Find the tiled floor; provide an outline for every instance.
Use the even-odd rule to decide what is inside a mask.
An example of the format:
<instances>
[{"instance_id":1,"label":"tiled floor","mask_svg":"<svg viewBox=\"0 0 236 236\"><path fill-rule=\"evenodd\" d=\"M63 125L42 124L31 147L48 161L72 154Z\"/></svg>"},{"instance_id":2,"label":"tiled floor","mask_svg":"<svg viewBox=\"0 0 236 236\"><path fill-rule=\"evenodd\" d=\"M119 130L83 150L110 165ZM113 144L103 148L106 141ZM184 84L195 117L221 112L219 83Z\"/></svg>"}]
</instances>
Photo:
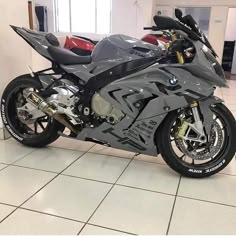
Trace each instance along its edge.
<instances>
[{"instance_id":1,"label":"tiled floor","mask_svg":"<svg viewBox=\"0 0 236 236\"><path fill-rule=\"evenodd\" d=\"M166 165L160 156L156 157L151 157L143 155L136 156L132 153L83 142L61 138L49 147L40 149L35 149L22 146L12 139L0 142L0 234L52 234L56 235L63 234L101 235L134 234L236 234L236 160L234 159L228 167L219 174L206 179L190 179L179 176ZM217 90L217 95L226 100L226 104L236 116L236 101L235 97L236 81L229 81L230 88Z\"/></svg>"}]
</instances>

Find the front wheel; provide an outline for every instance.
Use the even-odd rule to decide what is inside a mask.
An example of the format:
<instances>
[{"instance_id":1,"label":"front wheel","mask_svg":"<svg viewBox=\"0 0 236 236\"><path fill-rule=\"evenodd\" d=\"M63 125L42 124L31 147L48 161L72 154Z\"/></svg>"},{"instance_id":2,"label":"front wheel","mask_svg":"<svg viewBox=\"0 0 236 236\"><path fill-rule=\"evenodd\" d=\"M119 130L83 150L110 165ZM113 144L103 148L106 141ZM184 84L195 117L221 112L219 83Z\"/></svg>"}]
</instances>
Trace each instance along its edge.
<instances>
[{"instance_id":1,"label":"front wheel","mask_svg":"<svg viewBox=\"0 0 236 236\"><path fill-rule=\"evenodd\" d=\"M183 120L187 120L191 122L191 112L184 110L170 113L167 117L160 131L158 139L158 147L166 163L174 170L182 175L187 177L200 178L210 176L220 171L226 167L235 155L236 149L235 141L236 139L236 124L234 116L231 113L223 104L217 104L211 108L213 115L213 122L211 132L207 142L197 142L181 138L177 134L183 124Z\"/></svg>"}]
</instances>

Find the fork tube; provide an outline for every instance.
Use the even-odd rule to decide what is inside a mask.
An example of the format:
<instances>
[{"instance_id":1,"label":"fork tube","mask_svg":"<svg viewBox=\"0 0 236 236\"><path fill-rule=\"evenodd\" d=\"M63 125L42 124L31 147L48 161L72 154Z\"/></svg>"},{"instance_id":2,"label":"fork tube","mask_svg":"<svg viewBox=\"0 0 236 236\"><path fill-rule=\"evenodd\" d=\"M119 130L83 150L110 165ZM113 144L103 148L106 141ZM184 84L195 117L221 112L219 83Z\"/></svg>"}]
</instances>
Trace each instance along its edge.
<instances>
[{"instance_id":1,"label":"fork tube","mask_svg":"<svg viewBox=\"0 0 236 236\"><path fill-rule=\"evenodd\" d=\"M183 53L178 51L176 53L177 59L179 63L180 64L184 64L184 60ZM173 33L171 37L172 37L172 41L173 41L177 40L176 33Z\"/></svg>"}]
</instances>

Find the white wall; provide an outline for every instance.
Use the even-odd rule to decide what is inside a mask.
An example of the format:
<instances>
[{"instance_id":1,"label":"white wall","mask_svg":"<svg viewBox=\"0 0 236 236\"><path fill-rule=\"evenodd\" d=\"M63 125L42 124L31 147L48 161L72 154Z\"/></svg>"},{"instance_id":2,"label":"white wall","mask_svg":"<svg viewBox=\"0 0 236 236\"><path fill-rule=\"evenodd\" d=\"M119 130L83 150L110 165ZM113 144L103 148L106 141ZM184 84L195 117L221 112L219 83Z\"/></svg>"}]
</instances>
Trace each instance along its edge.
<instances>
[{"instance_id":1,"label":"white wall","mask_svg":"<svg viewBox=\"0 0 236 236\"><path fill-rule=\"evenodd\" d=\"M144 25L145 26L150 26L154 23L152 23L153 8L155 1L151 0L112 0L112 34L117 34L115 33L123 34L135 37L140 38L147 33L147 32L143 30Z\"/></svg>"},{"instance_id":2,"label":"white wall","mask_svg":"<svg viewBox=\"0 0 236 236\"><path fill-rule=\"evenodd\" d=\"M229 8L227 24L225 39L227 41L232 41L236 40L236 8Z\"/></svg>"},{"instance_id":3,"label":"white wall","mask_svg":"<svg viewBox=\"0 0 236 236\"><path fill-rule=\"evenodd\" d=\"M0 20L1 24L0 31L0 71L1 75L0 92L0 97L4 89L9 82L14 78L21 74L28 73L27 65L31 65L32 60L31 55L31 49L24 40L17 35L9 26L9 24L20 26L29 27L28 14L28 0L6 1L0 0ZM2 127L1 121L0 123L0 127Z\"/></svg>"},{"instance_id":4,"label":"white wall","mask_svg":"<svg viewBox=\"0 0 236 236\"><path fill-rule=\"evenodd\" d=\"M236 39L236 8L229 8L227 24L225 39L227 41L235 41ZM234 49L233 62L231 72L232 74L236 74L236 48Z\"/></svg>"},{"instance_id":5,"label":"white wall","mask_svg":"<svg viewBox=\"0 0 236 236\"><path fill-rule=\"evenodd\" d=\"M227 6L213 6L211 10L210 24L209 27L209 40L215 50L218 55L218 60L221 64L222 59L224 44L226 29L227 22L228 8Z\"/></svg>"}]
</instances>

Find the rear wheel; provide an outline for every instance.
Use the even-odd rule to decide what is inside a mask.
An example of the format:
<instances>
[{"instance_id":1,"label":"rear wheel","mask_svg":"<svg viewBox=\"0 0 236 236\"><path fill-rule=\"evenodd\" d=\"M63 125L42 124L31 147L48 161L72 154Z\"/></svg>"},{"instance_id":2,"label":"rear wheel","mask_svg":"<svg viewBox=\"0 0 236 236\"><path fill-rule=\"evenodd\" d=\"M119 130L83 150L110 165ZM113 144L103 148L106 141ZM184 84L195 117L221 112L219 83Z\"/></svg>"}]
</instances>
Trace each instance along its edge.
<instances>
[{"instance_id":1,"label":"rear wheel","mask_svg":"<svg viewBox=\"0 0 236 236\"><path fill-rule=\"evenodd\" d=\"M26 91L34 91L39 92L42 88L41 83L35 78L33 78L29 75L23 75L13 80L6 88L3 94L1 104L1 113L4 124L7 129L12 136L14 138L21 143L28 146L37 147L42 147L51 143L55 141L59 136L58 131L63 132L64 126L54 119L45 114L41 112L40 115L36 114L41 111L39 111L31 107L32 114L29 110L30 105L27 102L24 95Z\"/></svg>"},{"instance_id":2,"label":"rear wheel","mask_svg":"<svg viewBox=\"0 0 236 236\"><path fill-rule=\"evenodd\" d=\"M189 177L200 178L210 176L220 171L226 167L235 155L236 147L234 143L236 139L236 126L235 119L229 110L222 104L217 104L211 108L213 113L213 123L210 136L207 142L202 143L181 139L176 135L182 123L180 122L184 119L191 119L191 114L183 110L184 111L170 113L162 127L158 140L158 146L163 158L172 169L185 176Z\"/></svg>"}]
</instances>

